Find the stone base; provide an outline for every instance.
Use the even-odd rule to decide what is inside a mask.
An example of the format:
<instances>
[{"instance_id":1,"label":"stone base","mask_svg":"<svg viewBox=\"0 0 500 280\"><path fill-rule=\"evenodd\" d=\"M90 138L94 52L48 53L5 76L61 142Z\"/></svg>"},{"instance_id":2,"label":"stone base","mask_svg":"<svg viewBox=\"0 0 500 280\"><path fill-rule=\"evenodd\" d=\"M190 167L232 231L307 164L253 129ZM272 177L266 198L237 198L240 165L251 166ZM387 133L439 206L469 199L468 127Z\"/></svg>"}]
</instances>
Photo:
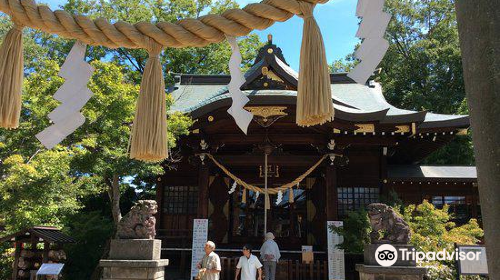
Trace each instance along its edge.
<instances>
[{"instance_id":1,"label":"stone base","mask_svg":"<svg viewBox=\"0 0 500 280\"><path fill-rule=\"evenodd\" d=\"M100 260L99 266L103 267L103 275L102 280L164 280L164 267L168 265L169 260L166 259L162 260Z\"/></svg>"},{"instance_id":2,"label":"stone base","mask_svg":"<svg viewBox=\"0 0 500 280\"><path fill-rule=\"evenodd\" d=\"M397 250L398 254L398 258L396 262L393 266L411 266L415 267L416 265L416 261L414 260L403 260L402 255L402 251L399 250L403 249L407 249L406 250L411 252L411 250L415 248L414 247L410 245L400 244L390 244ZM364 264L367 265L373 265L377 266L379 265L376 260L375 257L375 253L378 247L384 244L366 244L364 247Z\"/></svg>"},{"instance_id":3,"label":"stone base","mask_svg":"<svg viewBox=\"0 0 500 280\"><path fill-rule=\"evenodd\" d=\"M360 277L360 280L423 280L424 276L428 270L422 267L404 266L398 266L384 267L376 265L370 265L356 264L356 269L359 273Z\"/></svg>"},{"instance_id":4,"label":"stone base","mask_svg":"<svg viewBox=\"0 0 500 280\"><path fill-rule=\"evenodd\" d=\"M109 258L105 260L100 260L99 266L103 268L103 275L102 280L164 280L164 267L168 265L169 259L160 259L161 249L161 241L150 239L119 239L117 240L111 240Z\"/></svg>"},{"instance_id":5,"label":"stone base","mask_svg":"<svg viewBox=\"0 0 500 280\"><path fill-rule=\"evenodd\" d=\"M109 259L118 260L159 260L161 252L161 240L155 239L112 239L110 245Z\"/></svg>"}]
</instances>

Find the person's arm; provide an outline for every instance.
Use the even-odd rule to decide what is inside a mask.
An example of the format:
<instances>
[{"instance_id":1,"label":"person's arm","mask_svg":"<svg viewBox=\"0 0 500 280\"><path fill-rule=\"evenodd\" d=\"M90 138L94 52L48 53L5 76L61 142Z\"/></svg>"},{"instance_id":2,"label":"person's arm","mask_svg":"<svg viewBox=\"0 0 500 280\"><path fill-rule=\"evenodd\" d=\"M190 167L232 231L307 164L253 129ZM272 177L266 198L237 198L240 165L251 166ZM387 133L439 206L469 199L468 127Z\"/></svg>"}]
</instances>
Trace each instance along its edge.
<instances>
[{"instance_id":1,"label":"person's arm","mask_svg":"<svg viewBox=\"0 0 500 280\"><path fill-rule=\"evenodd\" d=\"M278 261L281 257L281 255L280 250L278 245L276 243L276 254L275 258L276 256L276 261Z\"/></svg>"},{"instance_id":2,"label":"person's arm","mask_svg":"<svg viewBox=\"0 0 500 280\"><path fill-rule=\"evenodd\" d=\"M196 264L197 269L201 269L202 267L202 259L201 261L197 263L197 266Z\"/></svg>"},{"instance_id":3,"label":"person's arm","mask_svg":"<svg viewBox=\"0 0 500 280\"><path fill-rule=\"evenodd\" d=\"M260 264L260 262L257 258L256 263L256 267L258 271L258 280L262 280L262 266L263 266L261 262Z\"/></svg>"},{"instance_id":4,"label":"person's arm","mask_svg":"<svg viewBox=\"0 0 500 280\"><path fill-rule=\"evenodd\" d=\"M238 262L236 267L235 280L238 280L238 278L241 268L242 264L241 266L241 257Z\"/></svg>"},{"instance_id":5,"label":"person's arm","mask_svg":"<svg viewBox=\"0 0 500 280\"><path fill-rule=\"evenodd\" d=\"M240 268L236 268L235 280L238 280L238 277L241 269Z\"/></svg>"},{"instance_id":6,"label":"person's arm","mask_svg":"<svg viewBox=\"0 0 500 280\"><path fill-rule=\"evenodd\" d=\"M220 259L218 255L217 254L214 258L215 265L214 266L211 270L210 268L210 273L214 273L215 274L221 272L221 266Z\"/></svg>"}]
</instances>

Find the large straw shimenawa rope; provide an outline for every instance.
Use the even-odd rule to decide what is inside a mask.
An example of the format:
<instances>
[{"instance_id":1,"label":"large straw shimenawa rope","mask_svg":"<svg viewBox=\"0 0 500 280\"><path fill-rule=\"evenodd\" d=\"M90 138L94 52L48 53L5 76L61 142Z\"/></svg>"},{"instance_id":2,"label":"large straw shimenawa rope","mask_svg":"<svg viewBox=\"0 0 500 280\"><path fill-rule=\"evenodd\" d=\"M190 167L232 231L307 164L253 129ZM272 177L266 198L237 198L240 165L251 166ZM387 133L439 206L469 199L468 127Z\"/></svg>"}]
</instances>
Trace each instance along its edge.
<instances>
[{"instance_id":1,"label":"large straw shimenawa rope","mask_svg":"<svg viewBox=\"0 0 500 280\"><path fill-rule=\"evenodd\" d=\"M329 155L328 153L324 155L312 166L304 173L291 182L278 187L270 188L266 189L255 186L244 181L229 171L228 169L215 159L213 155L206 153L204 154L209 158L228 176L244 188L243 191L242 203L246 203L246 189L265 194L264 195L264 205L265 209L270 209L270 199L269 195L273 194L277 194L284 191L289 190L289 202L293 204L294 200L293 187L299 184L317 168Z\"/></svg>"},{"instance_id":2,"label":"large straw shimenawa rope","mask_svg":"<svg viewBox=\"0 0 500 280\"><path fill-rule=\"evenodd\" d=\"M202 16L196 19L182 19L175 23L163 22L154 23L146 22L141 22L133 24L121 21L111 24L108 20L101 18L93 20L83 15L74 15L62 10L52 11L48 6L38 5L33 0L0 0L0 11L8 14L16 21L27 27L41 30L45 32L59 35L66 38L77 39L89 45L98 45L113 48L123 47L130 48L148 48L148 39L152 39L162 46L178 48L187 47L200 47L225 40L225 35L236 36L243 36L255 29L266 29L276 21L281 22L286 21L294 15L302 15L304 6L313 6L318 3L325 3L329 0L265 0L260 3L249 4L242 9L230 9L219 15L213 14Z\"/></svg>"},{"instance_id":3,"label":"large straw shimenawa rope","mask_svg":"<svg viewBox=\"0 0 500 280\"><path fill-rule=\"evenodd\" d=\"M93 20L83 15L72 15L65 11L53 11L46 6L38 5L32 0L0 0L0 11L9 14L15 23L14 27L7 35L0 50L0 127L15 128L18 124L21 100L22 72L22 40L21 36L22 26L37 29L63 37L78 40L89 45L97 45L113 48L125 47L146 49L150 55L143 76L131 140L131 158L147 161L155 161L167 158L165 108L164 85L160 62L158 56L163 47L199 47L223 41L228 36L243 36L255 29L265 29L277 21L285 21L297 14L304 19L303 39L300 63L297 110L297 124L303 126L320 124L333 119L333 104L331 98L330 81L323 40L318 26L313 16L313 10L316 4L329 2L326 0L264 0L260 3L250 4L241 9L231 9L219 15L208 15L193 19L184 19L175 23L163 22L154 23L142 22L132 24L120 21L112 24L108 20L100 18Z\"/></svg>"},{"instance_id":4,"label":"large straw shimenawa rope","mask_svg":"<svg viewBox=\"0 0 500 280\"><path fill-rule=\"evenodd\" d=\"M291 182L278 187L270 188L267 189L267 194L276 194L281 191L282 192L295 186L300 183L318 167L330 154L325 154L312 166L308 170ZM238 185L242 186L247 189L251 190L255 192L266 193L264 188L261 188L251 184L247 183L232 173L225 167L219 162L215 159L213 155L206 153L205 155L213 161L215 165L216 165L228 176L235 181Z\"/></svg>"},{"instance_id":5,"label":"large straw shimenawa rope","mask_svg":"<svg viewBox=\"0 0 500 280\"><path fill-rule=\"evenodd\" d=\"M163 72L159 57L163 47L151 39L148 49L149 56L144 71L141 83L139 96L136 107L136 112L132 129L130 151L130 157L141 160L151 162L155 162L160 161L168 157L167 140L166 98Z\"/></svg>"},{"instance_id":6,"label":"large straw shimenawa rope","mask_svg":"<svg viewBox=\"0 0 500 280\"><path fill-rule=\"evenodd\" d=\"M11 30L8 32L0 49L0 127L9 128L18 128L21 109L21 95L23 76L23 67L24 63L23 58L22 27L19 23L16 22Z\"/></svg>"}]
</instances>

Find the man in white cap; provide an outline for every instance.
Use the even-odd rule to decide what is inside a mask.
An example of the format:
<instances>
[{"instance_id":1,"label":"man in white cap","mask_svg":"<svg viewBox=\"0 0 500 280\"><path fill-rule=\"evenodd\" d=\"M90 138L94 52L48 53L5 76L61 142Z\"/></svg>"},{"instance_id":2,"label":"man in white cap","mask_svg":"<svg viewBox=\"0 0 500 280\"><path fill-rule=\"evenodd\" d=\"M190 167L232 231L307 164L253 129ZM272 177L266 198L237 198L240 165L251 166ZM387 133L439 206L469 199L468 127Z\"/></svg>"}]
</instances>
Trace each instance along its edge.
<instances>
[{"instance_id":1,"label":"man in white cap","mask_svg":"<svg viewBox=\"0 0 500 280\"><path fill-rule=\"evenodd\" d=\"M265 241L262 246L260 250L260 256L263 261L264 269L266 280L275 280L276 269L277 263L281 256L277 243L274 241L275 237L272 232L268 232L265 236Z\"/></svg>"},{"instance_id":2,"label":"man in white cap","mask_svg":"<svg viewBox=\"0 0 500 280\"><path fill-rule=\"evenodd\" d=\"M197 278L200 278L200 280L219 280L220 276L221 268L221 264L219 256L214 252L215 248L215 243L211 241L207 241L205 245L204 250L205 250L205 254L202 259L197 265L197 267L200 271Z\"/></svg>"}]
</instances>

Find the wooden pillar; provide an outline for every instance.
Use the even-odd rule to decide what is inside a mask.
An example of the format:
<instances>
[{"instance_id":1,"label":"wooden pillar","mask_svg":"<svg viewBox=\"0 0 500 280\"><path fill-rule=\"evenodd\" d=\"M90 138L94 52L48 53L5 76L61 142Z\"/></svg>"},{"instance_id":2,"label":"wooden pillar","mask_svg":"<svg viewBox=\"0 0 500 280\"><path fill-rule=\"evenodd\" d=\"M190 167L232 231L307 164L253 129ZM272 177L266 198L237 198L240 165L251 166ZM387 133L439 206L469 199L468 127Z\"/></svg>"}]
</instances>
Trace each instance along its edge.
<instances>
[{"instance_id":1,"label":"wooden pillar","mask_svg":"<svg viewBox=\"0 0 500 280\"><path fill-rule=\"evenodd\" d=\"M338 220L338 208L337 210L338 202L337 181L336 170L336 166L328 164L326 167L325 178L326 188L326 197L325 195L326 203L326 213L327 221Z\"/></svg>"},{"instance_id":2,"label":"wooden pillar","mask_svg":"<svg viewBox=\"0 0 500 280\"><path fill-rule=\"evenodd\" d=\"M18 267L21 250L21 242L16 241L14 247L15 245L15 252L13 269L12 278L14 280L16 280L18 275Z\"/></svg>"},{"instance_id":3,"label":"wooden pillar","mask_svg":"<svg viewBox=\"0 0 500 280\"><path fill-rule=\"evenodd\" d=\"M204 164L200 165L199 169L198 182L198 201L197 218L208 218L208 213L209 191L209 169L208 162Z\"/></svg>"},{"instance_id":4,"label":"wooden pillar","mask_svg":"<svg viewBox=\"0 0 500 280\"><path fill-rule=\"evenodd\" d=\"M478 190L476 186L475 186L473 182L470 186L472 195L471 196L472 202L471 206L472 204L471 214L472 218L478 219L478 214L477 209L478 203Z\"/></svg>"},{"instance_id":5,"label":"wooden pillar","mask_svg":"<svg viewBox=\"0 0 500 280\"><path fill-rule=\"evenodd\" d=\"M50 243L46 241L44 241L43 257L43 261L41 262L45 263L48 263L49 259L49 253L50 247Z\"/></svg>"},{"instance_id":6,"label":"wooden pillar","mask_svg":"<svg viewBox=\"0 0 500 280\"><path fill-rule=\"evenodd\" d=\"M155 213L156 223L155 225L157 233L161 229L164 204L164 190L163 179L160 175L157 180L156 196L156 200L158 205L158 210L156 214Z\"/></svg>"},{"instance_id":7,"label":"wooden pillar","mask_svg":"<svg viewBox=\"0 0 500 280\"><path fill-rule=\"evenodd\" d=\"M380 181L380 195L385 196L383 197L388 198L390 190L386 182L387 182L388 177L387 164L387 159L388 147L382 147L382 150L380 156L380 173L379 175L381 180Z\"/></svg>"}]
</instances>

